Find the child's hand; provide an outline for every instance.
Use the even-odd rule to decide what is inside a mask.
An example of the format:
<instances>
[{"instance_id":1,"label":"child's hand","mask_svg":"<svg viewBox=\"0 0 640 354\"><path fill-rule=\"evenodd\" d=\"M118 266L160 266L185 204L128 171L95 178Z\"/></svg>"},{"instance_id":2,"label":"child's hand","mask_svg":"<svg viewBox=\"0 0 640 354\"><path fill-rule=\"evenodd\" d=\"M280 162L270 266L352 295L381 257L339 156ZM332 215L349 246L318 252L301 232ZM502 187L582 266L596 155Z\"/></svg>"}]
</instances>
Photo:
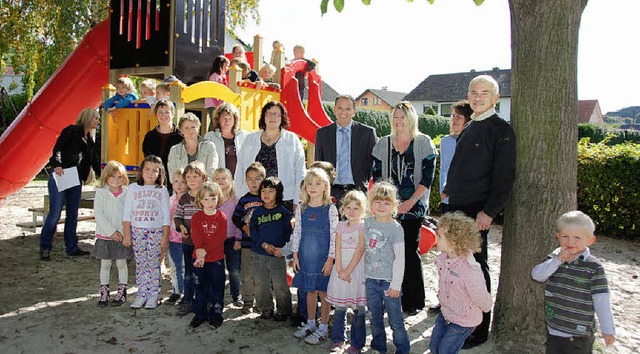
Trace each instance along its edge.
<instances>
[{"instance_id":1,"label":"child's hand","mask_svg":"<svg viewBox=\"0 0 640 354\"><path fill-rule=\"evenodd\" d=\"M111 240L116 242L120 242L123 241L123 235L116 231L110 237Z\"/></svg>"},{"instance_id":2,"label":"child's hand","mask_svg":"<svg viewBox=\"0 0 640 354\"><path fill-rule=\"evenodd\" d=\"M398 298L400 295L400 290L396 290L389 288L387 292L389 297L394 298Z\"/></svg>"},{"instance_id":3,"label":"child's hand","mask_svg":"<svg viewBox=\"0 0 640 354\"><path fill-rule=\"evenodd\" d=\"M249 225L247 225L245 224L242 228L243 232L247 235L250 236L250 229Z\"/></svg>"},{"instance_id":4,"label":"child's hand","mask_svg":"<svg viewBox=\"0 0 640 354\"><path fill-rule=\"evenodd\" d=\"M566 248L562 248L560 253L557 255L558 259L562 262L565 262L570 261L570 257L571 257L569 252Z\"/></svg>"},{"instance_id":5,"label":"child's hand","mask_svg":"<svg viewBox=\"0 0 640 354\"><path fill-rule=\"evenodd\" d=\"M298 273L300 269L298 257L296 256L295 255L293 259L293 263L292 267L294 271L294 272Z\"/></svg>"},{"instance_id":6,"label":"child's hand","mask_svg":"<svg viewBox=\"0 0 640 354\"><path fill-rule=\"evenodd\" d=\"M201 248L199 248L195 250L196 256L196 258L200 259L200 258L204 259L207 253L205 249Z\"/></svg>"},{"instance_id":7,"label":"child's hand","mask_svg":"<svg viewBox=\"0 0 640 354\"><path fill-rule=\"evenodd\" d=\"M333 261L332 259L328 259L325 263L322 269L322 272L324 276L329 276L333 267Z\"/></svg>"},{"instance_id":8,"label":"child's hand","mask_svg":"<svg viewBox=\"0 0 640 354\"><path fill-rule=\"evenodd\" d=\"M343 280L344 281L350 282L350 275L343 269L342 269L338 271L338 275L339 279ZM348 278L349 280L347 280Z\"/></svg>"},{"instance_id":9,"label":"child's hand","mask_svg":"<svg viewBox=\"0 0 640 354\"><path fill-rule=\"evenodd\" d=\"M164 255L167 249L168 249L169 243L169 238L167 237L163 237L161 241L161 252L163 256L162 256L164 259Z\"/></svg>"},{"instance_id":10,"label":"child's hand","mask_svg":"<svg viewBox=\"0 0 640 354\"><path fill-rule=\"evenodd\" d=\"M204 257L202 258L198 258L194 261L193 266L197 268L201 268L203 267L205 262L204 261Z\"/></svg>"},{"instance_id":11,"label":"child's hand","mask_svg":"<svg viewBox=\"0 0 640 354\"><path fill-rule=\"evenodd\" d=\"M123 238L123 239L122 243L124 247L130 247L132 244L131 236L129 235L125 235Z\"/></svg>"},{"instance_id":12,"label":"child's hand","mask_svg":"<svg viewBox=\"0 0 640 354\"><path fill-rule=\"evenodd\" d=\"M604 339L606 347L607 346L611 346L615 341L615 336L610 334L603 334Z\"/></svg>"},{"instance_id":13,"label":"child's hand","mask_svg":"<svg viewBox=\"0 0 640 354\"><path fill-rule=\"evenodd\" d=\"M240 250L241 248L241 242L239 241L235 241L234 243L233 250L236 251Z\"/></svg>"},{"instance_id":14,"label":"child's hand","mask_svg":"<svg viewBox=\"0 0 640 354\"><path fill-rule=\"evenodd\" d=\"M282 250L281 248L275 248L275 250L273 254L274 256L278 258L282 258L283 257Z\"/></svg>"},{"instance_id":15,"label":"child's hand","mask_svg":"<svg viewBox=\"0 0 640 354\"><path fill-rule=\"evenodd\" d=\"M189 235L188 231L184 225L180 225L180 232L183 238L185 239L189 238Z\"/></svg>"}]
</instances>

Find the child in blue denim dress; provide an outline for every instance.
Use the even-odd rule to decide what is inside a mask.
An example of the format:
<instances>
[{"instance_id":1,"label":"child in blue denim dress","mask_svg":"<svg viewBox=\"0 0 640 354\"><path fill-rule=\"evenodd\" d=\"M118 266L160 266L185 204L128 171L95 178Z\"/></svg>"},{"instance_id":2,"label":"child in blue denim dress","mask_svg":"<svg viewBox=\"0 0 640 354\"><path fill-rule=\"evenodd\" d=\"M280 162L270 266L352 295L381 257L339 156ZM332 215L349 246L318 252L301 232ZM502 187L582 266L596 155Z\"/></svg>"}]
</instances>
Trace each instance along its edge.
<instances>
[{"instance_id":1,"label":"child in blue denim dress","mask_svg":"<svg viewBox=\"0 0 640 354\"><path fill-rule=\"evenodd\" d=\"M387 311L389 324L393 333L393 342L396 348L396 354L410 353L410 344L407 332L404 326L401 307L401 287L403 279L405 261L404 254L404 233L402 227L394 218L398 208L397 187L387 182L380 182L375 184L369 195L369 203L372 216L366 219L364 226L365 248L365 284L368 309L371 317L371 328L372 334L371 349L376 350L381 353L387 353L386 336L384 322L384 311Z\"/></svg>"},{"instance_id":2,"label":"child in blue denim dress","mask_svg":"<svg viewBox=\"0 0 640 354\"><path fill-rule=\"evenodd\" d=\"M297 274L293 281L293 286L307 292L307 306L308 318L307 323L299 328L293 335L297 338L305 338L305 342L312 344L317 344L328 338L328 321L330 310L330 305L326 300L326 292L335 256L334 237L338 221L338 210L331 202L329 178L326 172L319 168L310 168L305 177L301 192L301 203L296 210L296 222L293 234L293 267ZM318 294L321 300L321 323L318 329L316 326L315 315Z\"/></svg>"}]
</instances>

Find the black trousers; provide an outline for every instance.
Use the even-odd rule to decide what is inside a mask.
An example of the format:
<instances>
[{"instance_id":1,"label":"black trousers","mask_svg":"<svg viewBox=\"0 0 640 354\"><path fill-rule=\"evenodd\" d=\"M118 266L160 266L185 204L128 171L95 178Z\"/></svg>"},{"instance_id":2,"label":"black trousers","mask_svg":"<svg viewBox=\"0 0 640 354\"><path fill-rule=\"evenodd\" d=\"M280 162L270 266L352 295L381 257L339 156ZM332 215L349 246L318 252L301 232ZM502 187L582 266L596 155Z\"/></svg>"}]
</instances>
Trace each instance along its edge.
<instances>
[{"instance_id":1,"label":"black trousers","mask_svg":"<svg viewBox=\"0 0 640 354\"><path fill-rule=\"evenodd\" d=\"M404 230L405 252L405 265L401 299L402 309L406 312L413 309L420 310L424 308L425 304L425 300L424 281L422 263L418 249L422 219L408 219L399 221Z\"/></svg>"},{"instance_id":2,"label":"black trousers","mask_svg":"<svg viewBox=\"0 0 640 354\"><path fill-rule=\"evenodd\" d=\"M488 263L488 230L480 231L480 235L482 239L481 251L473 255L475 260L480 264L484 277L488 293L491 293L491 282ZM460 211L469 217L475 220L477 215L482 209L484 203L480 204L468 205L455 205L449 204L446 208L446 212ZM477 338L484 339L488 337L491 319L491 312L483 313L483 319L481 324L477 326L472 335Z\"/></svg>"},{"instance_id":3,"label":"black trousers","mask_svg":"<svg viewBox=\"0 0 640 354\"><path fill-rule=\"evenodd\" d=\"M592 353L595 336L572 337L568 338L551 335L547 332L546 353L549 354L588 354Z\"/></svg>"}]
</instances>

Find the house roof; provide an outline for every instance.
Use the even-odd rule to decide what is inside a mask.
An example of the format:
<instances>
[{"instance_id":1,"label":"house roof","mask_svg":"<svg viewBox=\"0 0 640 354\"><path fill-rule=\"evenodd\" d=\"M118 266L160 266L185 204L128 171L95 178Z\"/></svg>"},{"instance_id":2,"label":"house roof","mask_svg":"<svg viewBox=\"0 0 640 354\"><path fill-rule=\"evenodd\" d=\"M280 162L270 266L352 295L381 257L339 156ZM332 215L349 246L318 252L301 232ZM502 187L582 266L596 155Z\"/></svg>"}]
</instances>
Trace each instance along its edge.
<instances>
[{"instance_id":1,"label":"house roof","mask_svg":"<svg viewBox=\"0 0 640 354\"><path fill-rule=\"evenodd\" d=\"M485 71L478 71L472 70L468 72L431 75L424 80L408 94L404 98L404 100L413 101L452 102L467 98L467 95L469 82L475 77L479 75L490 75L499 83L499 92L501 97L511 97L511 69L501 69L497 68Z\"/></svg>"},{"instance_id":2,"label":"house roof","mask_svg":"<svg viewBox=\"0 0 640 354\"><path fill-rule=\"evenodd\" d=\"M404 99L407 94L403 92L398 92L386 90L371 89L367 89L355 99L357 101L368 92L370 92L375 95L388 104L393 107L394 106Z\"/></svg>"},{"instance_id":3,"label":"house roof","mask_svg":"<svg viewBox=\"0 0 640 354\"><path fill-rule=\"evenodd\" d=\"M333 89L330 85L323 80L322 79L321 96L322 94L321 101L324 102L334 102L336 97L339 96L339 93ZM308 90L304 90L304 99L308 100Z\"/></svg>"},{"instance_id":4,"label":"house roof","mask_svg":"<svg viewBox=\"0 0 640 354\"><path fill-rule=\"evenodd\" d=\"M595 110L598 105L598 100L579 100L578 103L579 104L578 123L588 123L594 110ZM600 112L600 116L602 115Z\"/></svg>"}]
</instances>

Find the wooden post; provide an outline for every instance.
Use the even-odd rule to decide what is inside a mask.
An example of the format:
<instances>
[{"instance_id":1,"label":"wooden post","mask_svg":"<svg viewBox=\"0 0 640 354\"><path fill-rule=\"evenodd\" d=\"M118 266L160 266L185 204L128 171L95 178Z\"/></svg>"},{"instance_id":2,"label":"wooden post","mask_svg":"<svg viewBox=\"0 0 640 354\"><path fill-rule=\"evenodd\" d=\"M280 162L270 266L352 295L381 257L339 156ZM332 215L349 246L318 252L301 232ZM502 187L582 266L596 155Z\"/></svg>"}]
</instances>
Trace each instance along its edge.
<instances>
[{"instance_id":1,"label":"wooden post","mask_svg":"<svg viewBox=\"0 0 640 354\"><path fill-rule=\"evenodd\" d=\"M240 93L240 87L238 86L238 82L243 80L242 79L242 70L239 66L235 65L229 69L229 79L228 86L232 91L236 93ZM255 51L254 54L255 56Z\"/></svg>"},{"instance_id":2,"label":"wooden post","mask_svg":"<svg viewBox=\"0 0 640 354\"><path fill-rule=\"evenodd\" d=\"M176 126L179 120L179 118L183 116L185 112L185 105L181 98L181 92L182 90L181 85L185 85L182 83L177 81L170 84L170 97L171 101L175 104L175 109L173 121Z\"/></svg>"},{"instance_id":3,"label":"wooden post","mask_svg":"<svg viewBox=\"0 0 640 354\"><path fill-rule=\"evenodd\" d=\"M281 49L283 48L278 48L275 53L274 58L274 63L272 63L276 68L274 79L275 82L282 86L282 70L285 66L285 55L284 50Z\"/></svg>"},{"instance_id":4,"label":"wooden post","mask_svg":"<svg viewBox=\"0 0 640 354\"><path fill-rule=\"evenodd\" d=\"M259 72L261 68L263 65L263 46L262 48L263 39L261 36L256 34L254 37L253 52L253 69Z\"/></svg>"},{"instance_id":5,"label":"wooden post","mask_svg":"<svg viewBox=\"0 0 640 354\"><path fill-rule=\"evenodd\" d=\"M101 163L108 161L108 155L109 137L108 132L110 123L112 122L108 112L103 110L101 118ZM116 93L116 89L113 85L109 84L102 87L102 102L104 102Z\"/></svg>"}]
</instances>

